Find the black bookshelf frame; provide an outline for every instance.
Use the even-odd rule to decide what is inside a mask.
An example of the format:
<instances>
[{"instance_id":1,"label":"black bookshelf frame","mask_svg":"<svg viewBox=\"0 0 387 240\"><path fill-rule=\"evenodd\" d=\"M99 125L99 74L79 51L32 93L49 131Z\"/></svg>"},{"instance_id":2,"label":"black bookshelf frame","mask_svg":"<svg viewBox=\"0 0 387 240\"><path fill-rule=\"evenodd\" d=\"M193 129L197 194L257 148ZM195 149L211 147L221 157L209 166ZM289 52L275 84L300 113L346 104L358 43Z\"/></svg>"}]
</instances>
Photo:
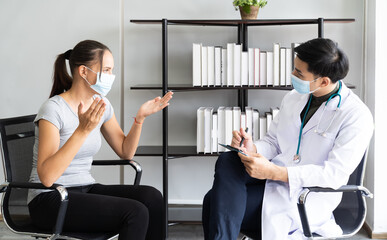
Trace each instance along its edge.
<instances>
[{"instance_id":1,"label":"black bookshelf frame","mask_svg":"<svg viewBox=\"0 0 387 240\"><path fill-rule=\"evenodd\" d=\"M130 22L137 24L161 24L162 28L162 85L139 85L131 87L132 90L162 90L162 95L165 95L169 90L182 91L226 90L227 89L238 91L238 104L243 112L248 104L248 90L292 90L291 86L274 86L251 87L247 86L225 87L195 87L183 84L168 84L168 25L214 26L237 27L237 43L243 45L243 51L247 51L248 47L248 27L253 26L297 25L317 25L317 36L320 38L324 37L324 23L350 23L356 20L352 18L330 19L318 18L316 19L277 19L243 20L230 20L226 19L222 20L215 19L213 20L209 19L205 20L196 19L190 20L172 20L168 19L154 20L131 20ZM162 146L140 146L136 152L136 156L162 156L163 160L163 194L165 211L164 216L166 224L164 230L164 239L168 234L168 160L174 158L194 156L218 156L218 154L206 154L196 153L196 146L168 146L168 108L164 108L162 115L163 122L162 123L163 132L162 141ZM351 84L350 88L355 88Z\"/></svg>"}]
</instances>

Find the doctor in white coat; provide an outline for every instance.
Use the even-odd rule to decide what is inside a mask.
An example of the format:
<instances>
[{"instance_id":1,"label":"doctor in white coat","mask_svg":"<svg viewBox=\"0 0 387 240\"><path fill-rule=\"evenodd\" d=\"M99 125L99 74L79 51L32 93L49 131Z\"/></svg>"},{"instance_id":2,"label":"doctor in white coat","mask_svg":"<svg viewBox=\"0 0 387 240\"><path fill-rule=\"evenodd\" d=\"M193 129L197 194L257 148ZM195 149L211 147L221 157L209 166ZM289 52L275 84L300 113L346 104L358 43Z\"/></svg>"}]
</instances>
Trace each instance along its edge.
<instances>
[{"instance_id":1,"label":"doctor in white coat","mask_svg":"<svg viewBox=\"0 0 387 240\"><path fill-rule=\"evenodd\" d=\"M342 81L349 69L347 57L332 40L319 38L308 41L296 48L295 68L292 74L292 82L294 89L284 97L278 114L273 120L266 137L254 143L251 137L242 130L233 132L232 146L242 149L248 156L238 153L226 153L221 155L216 163L214 185L203 201L203 226L206 239L236 239L240 230L255 232L257 239L270 240L293 239L304 239L297 207L297 200L302 188L314 186L336 188L346 184L351 173L355 170L367 148L373 132L373 121L371 113L365 105ZM310 193L306 205L311 231L327 237L339 235L343 231L336 223L332 213L341 201L341 193ZM240 143L243 137L245 140L240 148Z\"/></svg>"}]
</instances>

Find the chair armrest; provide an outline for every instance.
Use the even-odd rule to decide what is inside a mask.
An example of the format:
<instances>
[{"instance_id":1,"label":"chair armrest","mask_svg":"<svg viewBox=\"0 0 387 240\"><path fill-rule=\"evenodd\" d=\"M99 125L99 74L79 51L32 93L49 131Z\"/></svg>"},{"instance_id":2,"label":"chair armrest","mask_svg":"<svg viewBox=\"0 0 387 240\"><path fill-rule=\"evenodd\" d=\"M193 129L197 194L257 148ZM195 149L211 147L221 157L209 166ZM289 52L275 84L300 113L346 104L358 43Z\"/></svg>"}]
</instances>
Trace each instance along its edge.
<instances>
[{"instance_id":1,"label":"chair armrest","mask_svg":"<svg viewBox=\"0 0 387 240\"><path fill-rule=\"evenodd\" d=\"M56 190L59 194L61 198L61 201L55 226L54 230L54 234L59 235L61 234L67 209L68 201L68 193L65 187L59 184L53 184L52 186L48 187L44 186L42 183L20 182L6 182L0 185L0 193L7 191L7 189L15 188L24 189L47 189Z\"/></svg>"},{"instance_id":2,"label":"chair armrest","mask_svg":"<svg viewBox=\"0 0 387 240\"><path fill-rule=\"evenodd\" d=\"M118 165L130 165L136 172L134 181L134 185L139 185L141 180L142 173L142 169L140 164L137 162L133 160L94 160L92 163L92 165L99 166Z\"/></svg>"},{"instance_id":3,"label":"chair armrest","mask_svg":"<svg viewBox=\"0 0 387 240\"><path fill-rule=\"evenodd\" d=\"M310 192L354 192L359 191L361 192L363 196L371 198L373 198L373 194L366 188L364 186L352 185L344 185L337 189L327 188L316 187L312 187L306 188L310 190Z\"/></svg>"},{"instance_id":4,"label":"chair armrest","mask_svg":"<svg viewBox=\"0 0 387 240\"><path fill-rule=\"evenodd\" d=\"M366 188L362 186L352 185L344 185L337 189L328 188L316 187L308 187L303 189L299 197L297 205L304 233L305 237L312 237L312 235L309 224L306 211L305 205L307 198L308 194L311 192L326 192L330 193L335 192L353 192L360 191L364 197L366 197L373 198L373 194Z\"/></svg>"}]
</instances>

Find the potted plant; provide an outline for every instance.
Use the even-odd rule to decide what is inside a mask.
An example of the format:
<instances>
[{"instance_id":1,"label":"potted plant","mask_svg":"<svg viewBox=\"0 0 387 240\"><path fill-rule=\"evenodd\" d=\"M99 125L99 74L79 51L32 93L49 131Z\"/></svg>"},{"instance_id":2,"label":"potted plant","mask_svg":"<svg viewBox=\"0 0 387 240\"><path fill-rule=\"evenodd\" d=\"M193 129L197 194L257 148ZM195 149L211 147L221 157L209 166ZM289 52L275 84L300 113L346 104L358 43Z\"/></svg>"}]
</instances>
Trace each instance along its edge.
<instances>
[{"instance_id":1,"label":"potted plant","mask_svg":"<svg viewBox=\"0 0 387 240\"><path fill-rule=\"evenodd\" d=\"M259 8L262 8L267 4L267 0L234 0L233 3L234 6L237 11L239 9L242 19L246 20L251 19L256 19L257 17Z\"/></svg>"}]
</instances>

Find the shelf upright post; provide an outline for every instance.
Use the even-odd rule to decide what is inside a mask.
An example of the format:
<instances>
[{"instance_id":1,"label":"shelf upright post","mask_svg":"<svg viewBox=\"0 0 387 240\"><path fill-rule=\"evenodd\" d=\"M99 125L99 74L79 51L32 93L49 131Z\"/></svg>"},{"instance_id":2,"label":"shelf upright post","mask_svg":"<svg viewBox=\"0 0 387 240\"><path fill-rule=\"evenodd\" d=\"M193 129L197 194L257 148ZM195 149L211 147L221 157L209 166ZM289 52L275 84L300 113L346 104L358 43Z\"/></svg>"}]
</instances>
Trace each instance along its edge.
<instances>
[{"instance_id":1,"label":"shelf upright post","mask_svg":"<svg viewBox=\"0 0 387 240\"><path fill-rule=\"evenodd\" d=\"M240 23L239 25L238 23L238 43L241 44L242 44L242 51L248 51L248 25L244 23ZM248 90L246 89L239 89L238 92L238 105L241 109L242 112L246 111L245 110L245 108L248 104Z\"/></svg>"},{"instance_id":2,"label":"shelf upright post","mask_svg":"<svg viewBox=\"0 0 387 240\"><path fill-rule=\"evenodd\" d=\"M163 154L163 189L164 211L164 218L165 224L163 228L163 235L165 240L168 235L168 107L163 109L162 117L163 119L162 125L163 123L163 138L162 142ZM162 97L166 94L168 90L168 20L163 18L162 23Z\"/></svg>"},{"instance_id":3,"label":"shelf upright post","mask_svg":"<svg viewBox=\"0 0 387 240\"><path fill-rule=\"evenodd\" d=\"M243 42L243 51L248 51L248 25L246 24L242 24ZM245 112L245 108L248 104L248 89L243 89L242 92L243 104L241 109L244 109L241 111Z\"/></svg>"},{"instance_id":4,"label":"shelf upright post","mask_svg":"<svg viewBox=\"0 0 387 240\"><path fill-rule=\"evenodd\" d=\"M324 19L322 18L318 18L318 38L323 38L324 36Z\"/></svg>"}]
</instances>

